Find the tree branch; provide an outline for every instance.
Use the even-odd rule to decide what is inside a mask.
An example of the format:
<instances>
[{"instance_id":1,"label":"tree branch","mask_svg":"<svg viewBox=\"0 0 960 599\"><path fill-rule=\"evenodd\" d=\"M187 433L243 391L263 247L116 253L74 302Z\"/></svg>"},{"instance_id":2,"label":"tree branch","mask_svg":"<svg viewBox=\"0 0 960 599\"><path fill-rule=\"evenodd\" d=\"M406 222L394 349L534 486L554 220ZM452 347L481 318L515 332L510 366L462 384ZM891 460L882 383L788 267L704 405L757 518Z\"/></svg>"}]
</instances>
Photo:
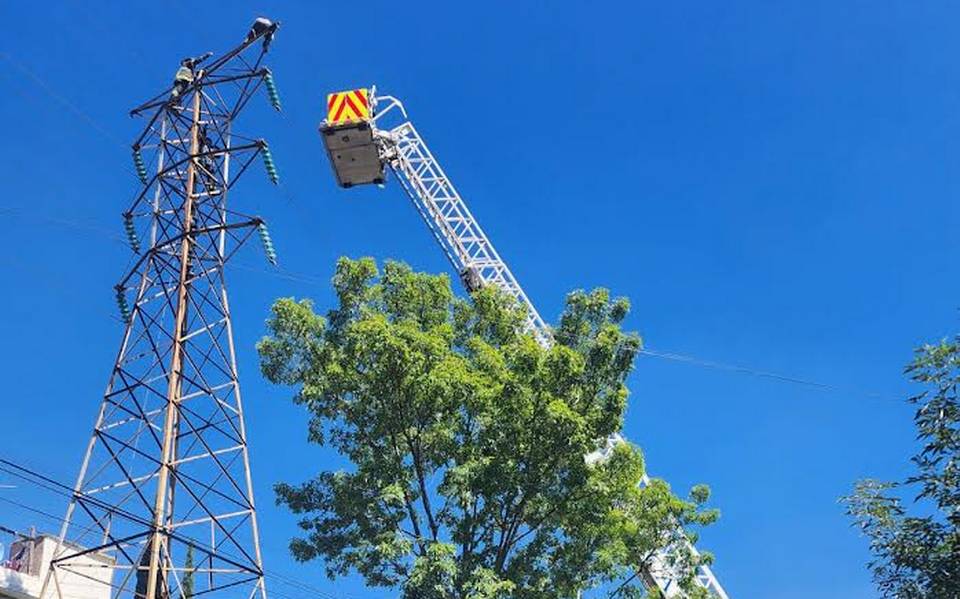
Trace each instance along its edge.
<instances>
[{"instance_id":1,"label":"tree branch","mask_svg":"<svg viewBox=\"0 0 960 599\"><path fill-rule=\"evenodd\" d=\"M415 471L421 495L421 501L434 542L438 539L439 532L439 528L434 518L429 497L426 486L425 475L420 457L420 452L414 445L408 436L404 433L404 437L412 456Z\"/></svg>"}]
</instances>

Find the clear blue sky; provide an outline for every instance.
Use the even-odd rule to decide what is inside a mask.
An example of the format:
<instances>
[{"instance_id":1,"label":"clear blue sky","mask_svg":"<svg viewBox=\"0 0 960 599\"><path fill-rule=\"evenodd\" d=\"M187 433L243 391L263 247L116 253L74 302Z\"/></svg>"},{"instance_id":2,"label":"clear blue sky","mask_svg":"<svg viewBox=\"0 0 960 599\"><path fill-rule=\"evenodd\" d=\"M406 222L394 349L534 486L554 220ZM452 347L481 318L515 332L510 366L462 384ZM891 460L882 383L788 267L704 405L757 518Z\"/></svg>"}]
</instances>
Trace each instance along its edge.
<instances>
[{"instance_id":1,"label":"clear blue sky","mask_svg":"<svg viewBox=\"0 0 960 599\"><path fill-rule=\"evenodd\" d=\"M304 417L282 390L261 382L254 347L273 297L313 297L323 308L332 300L327 281L339 255L402 258L421 270L447 271L443 257L397 185L348 192L336 189L316 132L326 91L372 83L404 100L419 128L545 317L555 318L567 290L602 285L631 298L634 310L627 324L642 333L649 348L789 375L834 386L826 390L725 370L646 357L637 364L626 431L647 452L651 471L681 489L706 481L724 517L703 535L703 546L717 553L716 572L733 597L852 599L875 597L865 567L867 551L836 502L859 476L903 477L914 445L902 368L916 345L957 331L960 282L957 271L960 97L958 7L950 2L809 2L663 3L308 3L277 6L267 14L284 22L270 57L285 108L282 118L270 113L265 97L238 129L270 140L284 184L278 191L255 171L237 188L232 207L268 219L284 270L299 274L296 280L271 275L255 248L242 253L230 287L267 568L290 573L330 592L362 597L391 597L352 580L327 582L316 565L296 565L285 554L294 519L273 504L272 483L305 479L334 458L305 442ZM74 479L120 339L111 290L129 258L119 216L136 187L127 147L140 126L126 111L168 83L181 56L230 47L267 3L236 2L222 12L188 2L69 4L4 3L0 91L4 128L0 152L4 249L0 256L0 368L4 381L0 453L64 480ZM0 496L61 514L63 502L25 487L0 490ZM55 523L0 502L0 524L55 528Z\"/></svg>"}]
</instances>

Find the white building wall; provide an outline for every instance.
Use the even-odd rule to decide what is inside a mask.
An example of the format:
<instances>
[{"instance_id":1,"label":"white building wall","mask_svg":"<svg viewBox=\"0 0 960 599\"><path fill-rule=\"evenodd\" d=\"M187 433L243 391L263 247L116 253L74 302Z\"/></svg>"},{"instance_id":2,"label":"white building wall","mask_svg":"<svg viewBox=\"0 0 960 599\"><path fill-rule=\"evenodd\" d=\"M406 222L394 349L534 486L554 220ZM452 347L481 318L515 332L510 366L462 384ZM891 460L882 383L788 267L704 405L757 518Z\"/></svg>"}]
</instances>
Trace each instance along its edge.
<instances>
[{"instance_id":1,"label":"white building wall","mask_svg":"<svg viewBox=\"0 0 960 599\"><path fill-rule=\"evenodd\" d=\"M40 599L41 590L57 545L57 539L46 535L42 535L31 539L22 539L11 545L10 556L14 555L27 543L31 552L29 560L16 571L0 565L0 598L9 599ZM114 560L107 556L91 553L86 556L72 560L71 571L67 572L62 569L58 571L59 594L60 599L110 599ZM59 599L52 579L46 593L42 599Z\"/></svg>"}]
</instances>

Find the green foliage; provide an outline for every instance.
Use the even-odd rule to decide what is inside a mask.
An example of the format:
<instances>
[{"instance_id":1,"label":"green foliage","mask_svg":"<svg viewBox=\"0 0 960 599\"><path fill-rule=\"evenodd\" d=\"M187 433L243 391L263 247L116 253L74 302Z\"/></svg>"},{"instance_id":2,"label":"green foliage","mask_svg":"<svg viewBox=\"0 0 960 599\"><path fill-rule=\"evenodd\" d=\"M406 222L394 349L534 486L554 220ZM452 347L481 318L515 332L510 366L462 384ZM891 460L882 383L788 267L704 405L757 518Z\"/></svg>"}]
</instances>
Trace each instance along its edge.
<instances>
[{"instance_id":1,"label":"green foliage","mask_svg":"<svg viewBox=\"0 0 960 599\"><path fill-rule=\"evenodd\" d=\"M960 597L960 402L957 394L960 381L960 336L951 342L945 341L918 349L913 363L906 369L912 380L924 386L925 390L910 401L918 406L914 419L922 449L912 459L918 473L901 483L881 482L869 479L858 482L852 495L844 498L848 513L869 539L873 558L869 565L882 597L903 599L955 599ZM909 515L902 494L914 490L918 515Z\"/></svg>"},{"instance_id":2,"label":"green foliage","mask_svg":"<svg viewBox=\"0 0 960 599\"><path fill-rule=\"evenodd\" d=\"M333 447L353 465L348 471L323 471L304 484L276 484L278 501L300 516L301 535L290 543L297 560L322 559L329 577L358 571L370 585L399 588L405 598L516 599L573 598L579 591L603 584L622 584L622 597L641 596L637 567L648 563L655 550L668 544L682 547L685 536L676 528L710 524L718 514L702 508L710 493L704 486L695 487L689 499L678 498L662 480L640 488L645 468L641 451L625 442L615 447L609 458L591 466L584 458L621 429L628 393L625 382L641 343L639 337L621 332L619 325L630 308L625 300L611 300L606 290L570 293L552 347L544 348L524 329L524 312L510 299L489 286L462 300L453 295L448 277L414 272L404 264L387 262L381 275L372 259L339 260L333 282L339 304L322 317L307 300L278 299L268 322L269 334L259 344L262 371L270 381L299 388L294 400L308 410L308 440ZM687 574L688 588L698 558L680 550L678 568Z\"/></svg>"}]
</instances>

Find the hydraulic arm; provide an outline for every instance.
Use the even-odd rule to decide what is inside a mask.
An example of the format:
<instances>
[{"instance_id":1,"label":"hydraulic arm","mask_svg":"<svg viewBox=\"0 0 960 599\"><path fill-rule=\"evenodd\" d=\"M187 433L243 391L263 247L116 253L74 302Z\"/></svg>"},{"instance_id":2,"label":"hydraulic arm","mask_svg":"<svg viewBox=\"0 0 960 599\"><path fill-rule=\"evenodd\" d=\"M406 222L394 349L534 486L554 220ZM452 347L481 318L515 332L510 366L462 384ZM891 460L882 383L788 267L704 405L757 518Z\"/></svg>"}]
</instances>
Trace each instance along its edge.
<instances>
[{"instance_id":1,"label":"hydraulic arm","mask_svg":"<svg viewBox=\"0 0 960 599\"><path fill-rule=\"evenodd\" d=\"M339 184L344 187L365 184L384 184L386 169L392 171L460 277L465 288L471 292L485 285L496 285L527 307L527 327L542 345L553 343L551 332L505 262L500 256L439 164L409 119L401 102L390 96L376 96L375 90L360 89L330 94L328 101L328 116L321 125L320 130ZM668 549L654 555L648 568L639 574L648 588L655 588L667 598L683 598L673 564L677 561ZM708 566L700 565L696 574L696 582L720 599L729 598ZM617 437L608 441L606 452L602 450L587 459L602 459L621 438ZM688 541L682 549L694 555L699 555Z\"/></svg>"}]
</instances>

